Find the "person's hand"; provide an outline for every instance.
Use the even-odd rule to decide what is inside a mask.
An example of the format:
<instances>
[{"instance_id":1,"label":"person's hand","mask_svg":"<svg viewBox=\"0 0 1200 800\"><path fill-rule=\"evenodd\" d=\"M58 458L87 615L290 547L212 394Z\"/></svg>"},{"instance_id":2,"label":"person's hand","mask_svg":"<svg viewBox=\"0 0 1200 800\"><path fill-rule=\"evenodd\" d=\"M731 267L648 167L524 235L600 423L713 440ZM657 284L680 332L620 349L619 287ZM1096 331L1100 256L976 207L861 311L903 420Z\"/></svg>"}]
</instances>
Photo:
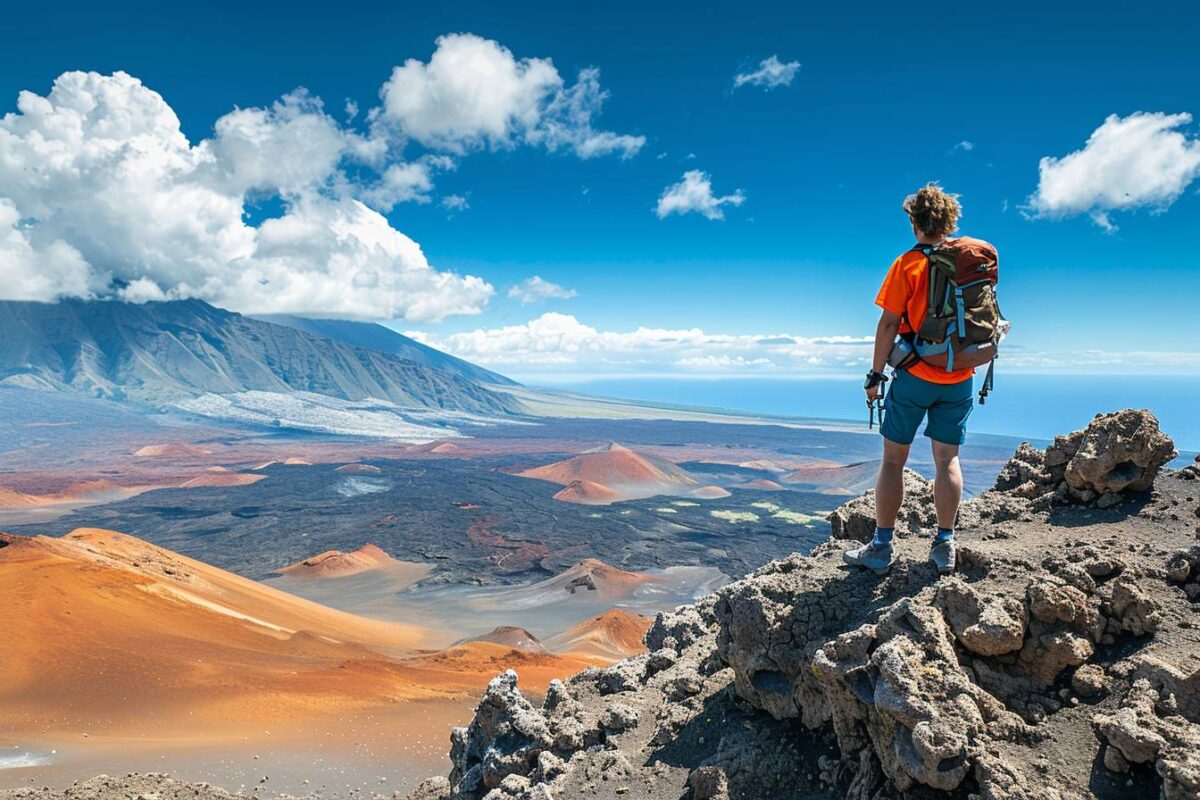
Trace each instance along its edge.
<instances>
[{"instance_id":1,"label":"person's hand","mask_svg":"<svg viewBox=\"0 0 1200 800\"><path fill-rule=\"evenodd\" d=\"M869 406L875 402L879 395L881 386L879 385L864 389L867 398L866 403Z\"/></svg>"}]
</instances>

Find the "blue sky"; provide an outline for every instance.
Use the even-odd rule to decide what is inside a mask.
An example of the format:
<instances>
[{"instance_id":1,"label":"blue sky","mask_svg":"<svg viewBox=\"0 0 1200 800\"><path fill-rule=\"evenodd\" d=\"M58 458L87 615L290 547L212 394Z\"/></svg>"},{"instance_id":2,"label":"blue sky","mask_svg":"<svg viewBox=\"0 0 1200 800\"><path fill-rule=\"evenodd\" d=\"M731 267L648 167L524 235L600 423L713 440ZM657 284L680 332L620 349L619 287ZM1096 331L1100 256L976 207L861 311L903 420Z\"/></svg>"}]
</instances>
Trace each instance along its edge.
<instances>
[{"instance_id":1,"label":"blue sky","mask_svg":"<svg viewBox=\"0 0 1200 800\"><path fill-rule=\"evenodd\" d=\"M164 10L156 5L30 9L6 16L0 91L8 113L23 89L45 97L61 72L129 73L166 100L191 145L214 138L214 123L235 108L265 108L299 87L320 98L342 137L372 137L368 118L395 67L415 58L423 71L443 35L470 32L522 59L549 59L567 90L583 69L598 68L604 104L587 106L589 130L626 137L626 147L582 158L577 130L552 146L542 126L499 140L421 142L415 111L372 163L344 155L316 189L230 178L220 190L245 206L246 244L266 266L254 282L276 297L297 295L283 285L292 266L277 254L301 245L276 229L270 238L253 227L296 206L304 192L379 198L377 179L391 164L425 163L429 182L417 201L373 203L392 226L419 244L432 270L412 292L427 292L444 272L478 277L492 292L461 281L449 285L468 299L435 297L415 310L402 299L385 308L409 313L392 326L519 376L618 374L790 374L859 370L866 348L838 337L868 337L874 326L873 294L890 260L912 242L899 201L925 181L936 180L963 197L963 232L993 240L1002 256L1002 305L1016 327L1011 343L1015 369L1169 372L1200 364L1194 325L1199 211L1197 123L1178 119L1112 145L1162 153L1164 175L1097 177L1097 169L1141 168L1133 155L1115 165L1095 152L1056 178L1040 219L1028 203L1039 190L1039 160L1079 152L1109 116L1199 114L1200 61L1193 48L1200 12L1195 5L1039 3L993 10L963 7L925 31L913 8L888 5L688 4L397 4L385 9L345 1L332 16L323 7L263 4ZM59 240L77 251L60 266L99 293L97 272L169 247L166 237L132 252L60 214L42 219L36 207L55 203L39 184L14 197L14 217L39 259ZM179 288L254 311L254 301L210 287L231 282L233 255L220 265L195 267L212 281L176 281L169 266L114 273L118 283L172 296ZM656 215L658 199L691 169L705 173L715 196L740 198L718 207L723 220L696 213ZM733 84L771 57L798 66L787 85ZM523 303L508 291L535 275L573 295ZM306 206L292 231L334 223L335 210ZM333 285L288 309L321 313L339 294ZM1093 200L1114 189L1136 207L1105 212ZM315 246L314 261L346 254L328 242ZM355 316L378 316L368 301Z\"/></svg>"}]
</instances>

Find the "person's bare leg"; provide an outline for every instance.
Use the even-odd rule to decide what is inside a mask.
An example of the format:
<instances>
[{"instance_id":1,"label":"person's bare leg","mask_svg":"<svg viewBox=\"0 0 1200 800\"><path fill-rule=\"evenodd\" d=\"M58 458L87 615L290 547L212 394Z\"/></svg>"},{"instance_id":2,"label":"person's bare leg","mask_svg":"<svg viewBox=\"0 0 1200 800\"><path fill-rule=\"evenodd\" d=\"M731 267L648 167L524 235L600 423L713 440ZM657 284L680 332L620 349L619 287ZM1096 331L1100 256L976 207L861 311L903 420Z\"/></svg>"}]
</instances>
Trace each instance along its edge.
<instances>
[{"instance_id":1,"label":"person's bare leg","mask_svg":"<svg viewBox=\"0 0 1200 800\"><path fill-rule=\"evenodd\" d=\"M910 446L900 444L884 439L884 448L882 461L876 482L876 521L879 528L890 529L895 527L895 521L903 500L903 470L909 454Z\"/></svg>"},{"instance_id":2,"label":"person's bare leg","mask_svg":"<svg viewBox=\"0 0 1200 800\"><path fill-rule=\"evenodd\" d=\"M935 466L934 496L938 527L942 529L954 529L963 490L963 480L959 458L959 446L932 441L932 454Z\"/></svg>"}]
</instances>

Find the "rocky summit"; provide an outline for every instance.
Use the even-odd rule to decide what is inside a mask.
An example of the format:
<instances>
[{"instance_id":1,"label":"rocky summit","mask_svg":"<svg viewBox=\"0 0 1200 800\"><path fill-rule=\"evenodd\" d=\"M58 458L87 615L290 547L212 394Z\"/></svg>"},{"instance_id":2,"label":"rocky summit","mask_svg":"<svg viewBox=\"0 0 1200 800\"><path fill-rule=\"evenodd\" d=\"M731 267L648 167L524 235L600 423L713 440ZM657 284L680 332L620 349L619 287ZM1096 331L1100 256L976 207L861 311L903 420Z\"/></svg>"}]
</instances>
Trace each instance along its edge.
<instances>
[{"instance_id":1,"label":"rocky summit","mask_svg":"<svg viewBox=\"0 0 1200 800\"><path fill-rule=\"evenodd\" d=\"M963 504L958 572L941 578L927 559L933 514L931 486L910 473L894 568L885 578L844 566L840 552L871 535L871 496L851 500L832 515L833 537L810 553L777 560L696 603L658 617L646 634L647 653L552 684L540 705L523 694L515 671L492 680L469 724L452 732L450 774L425 780L407 800L770 800L790 798L1041 800L1096 798L1195 800L1200 792L1200 464L1166 470L1176 450L1148 411L1127 411L1097 417L1086 429L1057 439L1045 452L1023 444L1000 472L995 487ZM0 793L5 800L127 796L150 791L178 797L178 786L164 777L135 776L66 790ZM199 786L192 796L217 800L220 794Z\"/></svg>"},{"instance_id":2,"label":"rocky summit","mask_svg":"<svg viewBox=\"0 0 1200 800\"><path fill-rule=\"evenodd\" d=\"M870 496L853 500L833 514L834 538L812 551L776 561L697 603L658 617L646 636L649 653L554 684L539 708L522 694L513 671L492 680L470 724L452 734L452 773L422 783L409 800L567 800L574 798L916 798L955 797L1006 800L1159 797L1176 800L1200 798L1200 465L1162 469L1177 453L1149 412L1127 411L1098 417L1084 430L1059 438L1044 452L1024 444L1001 472L994 489L968 501L962 511L960 570L940 580L927 558L926 532L933 515L930 486L910 474L896 565L886 578L844 567L839 552L866 537L872 524Z\"/></svg>"}]
</instances>

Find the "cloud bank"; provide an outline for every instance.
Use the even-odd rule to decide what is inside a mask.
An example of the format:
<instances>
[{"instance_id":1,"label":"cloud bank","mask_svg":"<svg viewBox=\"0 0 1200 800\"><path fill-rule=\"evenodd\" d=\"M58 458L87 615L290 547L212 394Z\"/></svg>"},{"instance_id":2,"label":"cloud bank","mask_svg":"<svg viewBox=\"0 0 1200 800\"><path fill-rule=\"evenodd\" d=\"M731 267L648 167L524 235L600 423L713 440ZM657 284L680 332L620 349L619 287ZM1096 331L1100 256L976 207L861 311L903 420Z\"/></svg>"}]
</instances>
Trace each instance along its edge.
<instances>
[{"instance_id":1,"label":"cloud bank","mask_svg":"<svg viewBox=\"0 0 1200 800\"><path fill-rule=\"evenodd\" d=\"M548 59L517 59L498 43L467 34L442 37L428 65L410 59L381 88L383 105L366 113L361 130L331 117L318 99L299 89L267 107L236 109L216 120L210 137L193 143L183 134L177 115L163 97L127 73L65 72L45 96L23 90L14 111L0 119L0 298L49 301L64 297L113 297L136 302L196 296L231 310L429 322L481 311L496 291L483 278L433 268L416 242L391 226L383 214L402 202L432 203L435 175L458 168L458 159L471 148L530 145L571 152L583 158L636 154L644 139L595 129L593 121L605 99L597 70L584 70L575 84L567 85ZM448 194L440 203L453 212L468 208L465 196ZM251 221L266 208L282 209L266 219ZM426 151L406 158L405 147L420 145Z\"/></svg>"},{"instance_id":2,"label":"cloud bank","mask_svg":"<svg viewBox=\"0 0 1200 800\"><path fill-rule=\"evenodd\" d=\"M791 85L801 65L796 61L782 63L776 54L760 62L758 69L746 72L736 73L734 80L734 89L747 85L758 86L768 91L778 87Z\"/></svg>"},{"instance_id":3,"label":"cloud bank","mask_svg":"<svg viewBox=\"0 0 1200 800\"><path fill-rule=\"evenodd\" d=\"M575 316L549 312L522 324L441 335L418 331L406 334L424 343L478 363L502 368L509 366L535 371L544 368L551 373L570 366L591 372L660 374L663 370L694 374L740 368L767 375L831 369L866 368L872 337L835 336L814 338L782 334L758 335L712 334L698 328L676 330L642 327L627 331L604 331L580 322Z\"/></svg>"},{"instance_id":4,"label":"cloud bank","mask_svg":"<svg viewBox=\"0 0 1200 800\"><path fill-rule=\"evenodd\" d=\"M740 188L730 195L714 196L711 179L708 173L698 170L690 170L685 173L680 181L665 188L658 201L655 212L661 220L672 214L698 213L711 220L724 220L722 205L740 206L744 201L744 196Z\"/></svg>"},{"instance_id":5,"label":"cloud bank","mask_svg":"<svg viewBox=\"0 0 1200 800\"><path fill-rule=\"evenodd\" d=\"M549 312L521 324L444 334L410 330L405 334L431 346L522 379L547 382L588 380L598 378L799 378L820 375L859 375L869 369L873 336L834 335L814 337L782 333L722 334L697 328L673 329L642 326L625 330L606 330L586 324L573 315ZM1033 352L1012 344L1007 348L1000 369L1006 372L1084 372L1107 369L1117 373L1176 372L1180 369L1200 367L1200 353L1160 351L1087 351Z\"/></svg>"},{"instance_id":6,"label":"cloud bank","mask_svg":"<svg viewBox=\"0 0 1200 800\"><path fill-rule=\"evenodd\" d=\"M568 289L535 275L508 289L508 297L519 300L523 306L544 301L550 299L570 299L576 297L578 293L573 289Z\"/></svg>"},{"instance_id":7,"label":"cloud bank","mask_svg":"<svg viewBox=\"0 0 1200 800\"><path fill-rule=\"evenodd\" d=\"M1110 231L1117 230L1110 217L1111 212L1144 208L1157 212L1165 211L1200 174L1200 140L1178 130L1192 121L1190 114L1137 113L1124 118L1112 114L1091 134L1083 148L1060 158L1045 156L1039 163L1039 185L1028 201L1026 212L1034 217L1055 219L1086 214L1098 225Z\"/></svg>"}]
</instances>

